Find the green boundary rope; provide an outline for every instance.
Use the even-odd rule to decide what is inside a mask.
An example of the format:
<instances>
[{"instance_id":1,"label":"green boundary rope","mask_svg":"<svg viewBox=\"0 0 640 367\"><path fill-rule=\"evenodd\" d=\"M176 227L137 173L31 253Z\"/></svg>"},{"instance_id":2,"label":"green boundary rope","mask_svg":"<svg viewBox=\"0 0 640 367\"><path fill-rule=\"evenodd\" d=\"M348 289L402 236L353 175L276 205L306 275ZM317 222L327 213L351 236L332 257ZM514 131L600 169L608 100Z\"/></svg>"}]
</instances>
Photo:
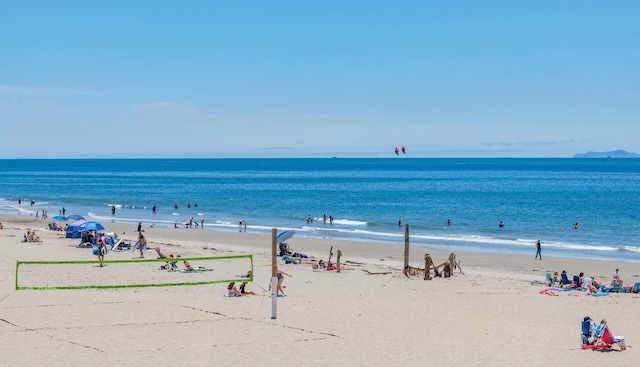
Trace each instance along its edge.
<instances>
[{"instance_id":1,"label":"green boundary rope","mask_svg":"<svg viewBox=\"0 0 640 367\"><path fill-rule=\"evenodd\" d=\"M186 261L221 260L247 258L250 260L250 264L251 275L247 278L238 277L231 279L224 279L208 281L194 282L166 283L142 284L120 285L93 285L71 286L43 287L27 287L29 286L20 287L19 284L18 274L20 265L48 265L81 264L101 264L156 262L166 262L170 260L166 258L160 259L135 259L131 260L77 261L16 261L15 290L59 290L68 289L72 290L94 288L104 289L127 288L161 287L166 286L185 286L211 284L231 282L253 282L253 262L252 255L239 255L192 258L174 258L173 260Z\"/></svg>"}]
</instances>

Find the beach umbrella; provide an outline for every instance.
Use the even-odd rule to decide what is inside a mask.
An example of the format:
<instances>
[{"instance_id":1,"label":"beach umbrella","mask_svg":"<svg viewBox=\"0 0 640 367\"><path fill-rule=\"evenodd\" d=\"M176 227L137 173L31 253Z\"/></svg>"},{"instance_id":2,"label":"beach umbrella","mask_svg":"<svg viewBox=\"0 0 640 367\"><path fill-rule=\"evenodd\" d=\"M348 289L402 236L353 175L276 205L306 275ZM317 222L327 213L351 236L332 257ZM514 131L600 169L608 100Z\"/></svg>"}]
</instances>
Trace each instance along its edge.
<instances>
[{"instance_id":1,"label":"beach umbrella","mask_svg":"<svg viewBox=\"0 0 640 367\"><path fill-rule=\"evenodd\" d=\"M79 225L78 227L80 231L95 231L104 230L105 228L101 224L97 222L89 221L90 222L85 222Z\"/></svg>"},{"instance_id":2,"label":"beach umbrella","mask_svg":"<svg viewBox=\"0 0 640 367\"><path fill-rule=\"evenodd\" d=\"M80 215L71 215L67 217L69 218L67 219L76 221L80 220L84 220L86 219L82 216Z\"/></svg>"},{"instance_id":3,"label":"beach umbrella","mask_svg":"<svg viewBox=\"0 0 640 367\"><path fill-rule=\"evenodd\" d=\"M293 230L288 230L278 234L277 238L277 242L280 243L286 242L289 239L293 237L293 236L296 232Z\"/></svg>"},{"instance_id":4,"label":"beach umbrella","mask_svg":"<svg viewBox=\"0 0 640 367\"><path fill-rule=\"evenodd\" d=\"M70 219L66 216L61 215L57 215L53 217L52 216L52 220L59 221L66 221Z\"/></svg>"},{"instance_id":5,"label":"beach umbrella","mask_svg":"<svg viewBox=\"0 0 640 367\"><path fill-rule=\"evenodd\" d=\"M76 221L75 221L69 224L68 227L78 227L87 221L83 220L78 220Z\"/></svg>"}]
</instances>

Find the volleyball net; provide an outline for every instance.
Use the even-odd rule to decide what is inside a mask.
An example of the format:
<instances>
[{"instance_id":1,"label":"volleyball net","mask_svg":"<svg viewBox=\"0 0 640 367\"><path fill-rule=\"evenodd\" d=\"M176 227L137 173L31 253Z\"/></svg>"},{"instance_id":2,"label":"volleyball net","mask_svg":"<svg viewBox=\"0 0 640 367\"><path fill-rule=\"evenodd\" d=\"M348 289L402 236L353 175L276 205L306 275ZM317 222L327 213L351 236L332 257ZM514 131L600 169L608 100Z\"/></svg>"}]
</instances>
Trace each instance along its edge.
<instances>
[{"instance_id":1,"label":"volleyball net","mask_svg":"<svg viewBox=\"0 0 640 367\"><path fill-rule=\"evenodd\" d=\"M241 255L191 258L142 259L128 260L82 261L17 261L16 266L16 290L42 290L65 289L145 287L168 286L196 285L231 282L253 282L253 262L252 255Z\"/></svg>"}]
</instances>

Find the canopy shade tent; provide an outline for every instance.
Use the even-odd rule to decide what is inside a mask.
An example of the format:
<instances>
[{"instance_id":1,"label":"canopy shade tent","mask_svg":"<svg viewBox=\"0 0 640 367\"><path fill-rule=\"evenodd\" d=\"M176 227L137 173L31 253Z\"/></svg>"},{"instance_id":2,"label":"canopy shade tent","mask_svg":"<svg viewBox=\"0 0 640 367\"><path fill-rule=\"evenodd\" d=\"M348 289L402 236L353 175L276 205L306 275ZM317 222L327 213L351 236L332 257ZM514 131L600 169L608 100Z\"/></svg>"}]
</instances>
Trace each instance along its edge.
<instances>
[{"instance_id":1,"label":"canopy shade tent","mask_svg":"<svg viewBox=\"0 0 640 367\"><path fill-rule=\"evenodd\" d=\"M66 238L80 238L81 236L81 232L80 225L84 224L87 221L83 220L79 220L69 224L67 227L66 236Z\"/></svg>"}]
</instances>

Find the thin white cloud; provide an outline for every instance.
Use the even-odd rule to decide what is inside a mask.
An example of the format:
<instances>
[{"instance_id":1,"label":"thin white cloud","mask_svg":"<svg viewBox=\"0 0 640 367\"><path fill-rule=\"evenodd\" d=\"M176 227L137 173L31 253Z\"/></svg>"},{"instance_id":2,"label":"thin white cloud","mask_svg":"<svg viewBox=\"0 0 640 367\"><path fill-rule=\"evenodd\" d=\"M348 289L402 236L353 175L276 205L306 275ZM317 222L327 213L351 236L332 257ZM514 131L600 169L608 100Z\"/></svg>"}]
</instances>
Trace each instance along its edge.
<instances>
[{"instance_id":1,"label":"thin white cloud","mask_svg":"<svg viewBox=\"0 0 640 367\"><path fill-rule=\"evenodd\" d=\"M100 92L94 91L82 90L63 88L37 87L22 86L10 85L0 85L0 95L18 95L25 96L48 95L61 94L84 95L88 95L97 94Z\"/></svg>"},{"instance_id":2,"label":"thin white cloud","mask_svg":"<svg viewBox=\"0 0 640 367\"><path fill-rule=\"evenodd\" d=\"M491 147L495 146L502 147L525 146L551 146L564 144L581 143L585 143L589 141L585 139L579 140L571 140L549 141L529 141L507 142L489 142L481 145Z\"/></svg>"},{"instance_id":3,"label":"thin white cloud","mask_svg":"<svg viewBox=\"0 0 640 367\"><path fill-rule=\"evenodd\" d=\"M194 112L197 110L191 105L187 104L183 104L168 102L156 102L158 103L137 104L135 107L138 109L145 111L166 111L188 113Z\"/></svg>"}]
</instances>

